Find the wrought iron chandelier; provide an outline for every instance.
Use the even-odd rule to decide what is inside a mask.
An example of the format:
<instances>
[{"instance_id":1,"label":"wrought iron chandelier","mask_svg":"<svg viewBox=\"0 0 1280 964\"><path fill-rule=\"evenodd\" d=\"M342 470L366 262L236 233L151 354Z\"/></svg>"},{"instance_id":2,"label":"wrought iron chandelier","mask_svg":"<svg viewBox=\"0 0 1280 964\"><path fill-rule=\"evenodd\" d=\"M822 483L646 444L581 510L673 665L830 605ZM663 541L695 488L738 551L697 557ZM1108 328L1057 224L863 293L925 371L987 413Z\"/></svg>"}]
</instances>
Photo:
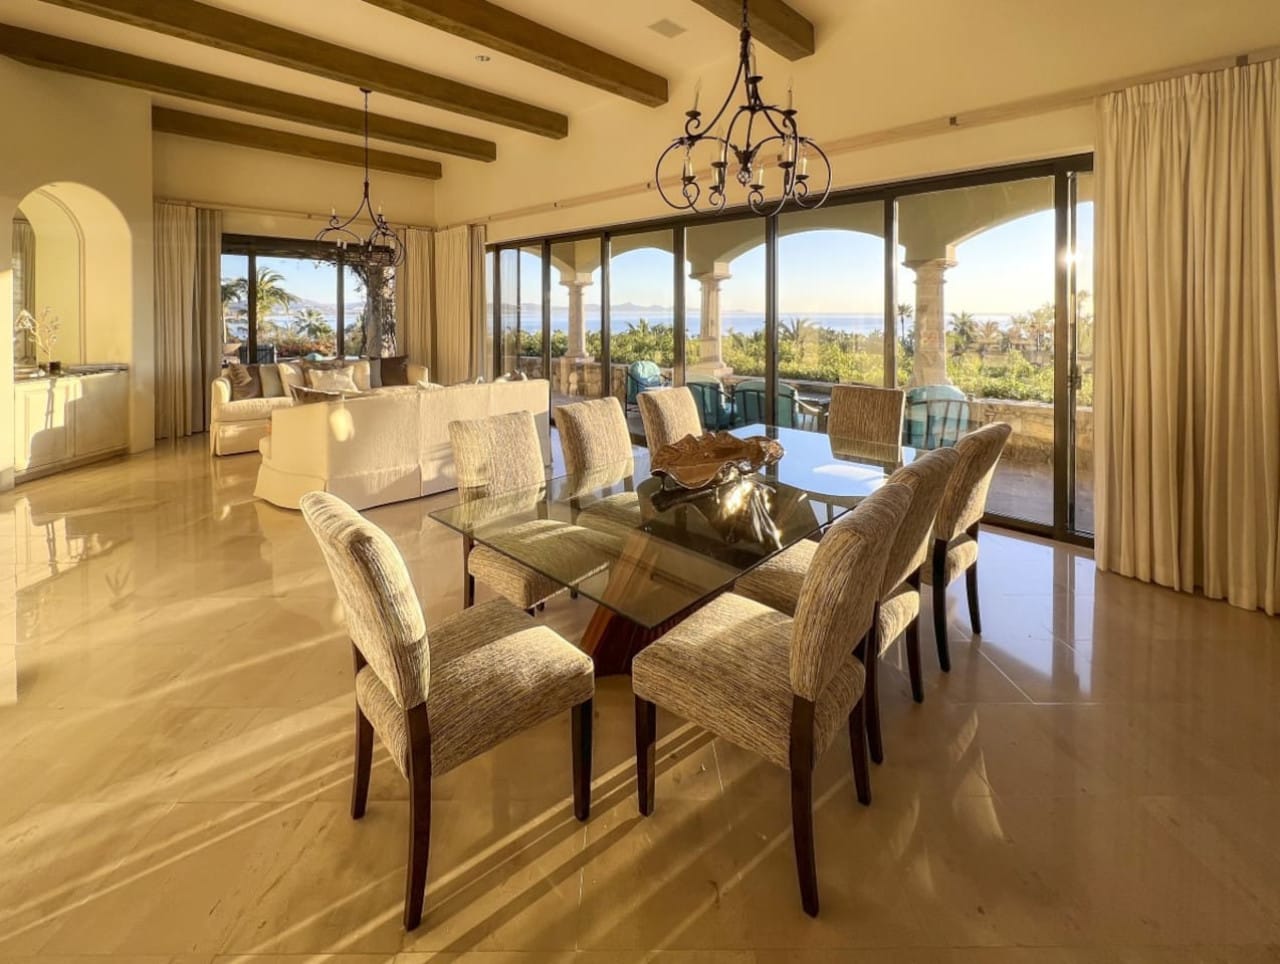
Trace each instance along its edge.
<instances>
[{"instance_id":1,"label":"wrought iron chandelier","mask_svg":"<svg viewBox=\"0 0 1280 964\"><path fill-rule=\"evenodd\" d=\"M364 264L374 267L397 267L404 261L403 241L383 216L381 205L375 210L370 199L369 150L369 88L360 88L364 98L364 169L363 192L360 204L350 216L344 220L333 210L327 226L316 235L316 240L335 244L345 252L354 249L357 258ZM373 223L372 231L365 237L361 237L352 227L362 216Z\"/></svg>"},{"instance_id":2,"label":"wrought iron chandelier","mask_svg":"<svg viewBox=\"0 0 1280 964\"><path fill-rule=\"evenodd\" d=\"M824 203L831 189L831 166L826 154L815 142L799 133L790 89L785 108L765 103L759 91L762 78L757 71L749 22L749 0L743 0L739 66L729 93L715 115L705 122L698 108L699 93L695 93L694 108L686 112L685 134L672 142L658 158L654 178L663 201L678 210L719 212L727 203L726 187L731 163L736 167L735 179L745 192L747 205L758 215L771 215L780 212L789 201L801 208L815 209ZM663 164L676 157L683 160L680 197L674 200L663 185ZM725 129L721 124L740 86L744 87L745 102L735 109ZM710 150L701 151L709 183L705 184L698 170L698 148L706 142ZM781 193L775 201L765 197L780 180ZM779 174L769 175L770 160L775 161ZM816 167L817 178L809 171ZM735 138L740 133L741 147Z\"/></svg>"}]
</instances>

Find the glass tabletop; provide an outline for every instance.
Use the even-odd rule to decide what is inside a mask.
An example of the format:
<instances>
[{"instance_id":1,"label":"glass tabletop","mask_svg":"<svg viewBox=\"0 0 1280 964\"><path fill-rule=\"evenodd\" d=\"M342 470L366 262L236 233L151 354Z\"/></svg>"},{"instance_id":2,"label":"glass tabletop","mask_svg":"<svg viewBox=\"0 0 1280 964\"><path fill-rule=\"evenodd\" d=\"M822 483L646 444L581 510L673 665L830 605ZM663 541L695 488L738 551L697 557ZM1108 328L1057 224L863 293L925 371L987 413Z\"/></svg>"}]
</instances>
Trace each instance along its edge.
<instances>
[{"instance_id":1,"label":"glass tabletop","mask_svg":"<svg viewBox=\"0 0 1280 964\"><path fill-rule=\"evenodd\" d=\"M540 486L490 496L462 497L458 504L429 513L433 519L585 596L645 628L654 628L732 585L743 574L779 552L817 533L881 485L895 469L915 458L914 450L789 429L750 425L732 430L738 436L766 435L781 442L786 452L777 464L738 481L696 492L675 489L650 473L647 455L596 467L587 473L553 479Z\"/></svg>"}]
</instances>

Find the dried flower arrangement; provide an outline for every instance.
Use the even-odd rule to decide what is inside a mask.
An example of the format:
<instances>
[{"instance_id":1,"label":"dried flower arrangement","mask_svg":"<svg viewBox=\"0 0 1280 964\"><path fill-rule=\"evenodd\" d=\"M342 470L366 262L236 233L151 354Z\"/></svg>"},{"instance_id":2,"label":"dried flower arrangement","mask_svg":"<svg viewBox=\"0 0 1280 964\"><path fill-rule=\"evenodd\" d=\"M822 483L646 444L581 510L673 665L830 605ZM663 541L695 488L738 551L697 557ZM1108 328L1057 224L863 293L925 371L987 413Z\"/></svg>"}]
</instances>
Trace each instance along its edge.
<instances>
[{"instance_id":1,"label":"dried flower arrangement","mask_svg":"<svg viewBox=\"0 0 1280 964\"><path fill-rule=\"evenodd\" d=\"M42 352L46 363L51 362L53 349L57 342L60 325L60 320L50 307L45 307L36 317L25 309L19 312L14 323L14 332L15 342L22 333L31 337L36 349L36 361L39 362Z\"/></svg>"}]
</instances>

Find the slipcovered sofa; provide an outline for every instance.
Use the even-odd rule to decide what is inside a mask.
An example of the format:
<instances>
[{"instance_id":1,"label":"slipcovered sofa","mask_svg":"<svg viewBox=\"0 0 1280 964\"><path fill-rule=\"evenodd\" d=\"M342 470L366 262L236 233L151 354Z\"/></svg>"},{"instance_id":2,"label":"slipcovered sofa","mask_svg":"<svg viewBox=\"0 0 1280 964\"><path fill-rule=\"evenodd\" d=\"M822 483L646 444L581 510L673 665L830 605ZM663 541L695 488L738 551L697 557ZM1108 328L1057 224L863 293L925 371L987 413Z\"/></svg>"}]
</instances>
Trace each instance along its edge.
<instances>
[{"instance_id":1,"label":"slipcovered sofa","mask_svg":"<svg viewBox=\"0 0 1280 964\"><path fill-rule=\"evenodd\" d=\"M546 464L550 465L549 382L543 379L500 383L470 384L395 392L280 408L272 411L270 433L260 442L261 459L255 495L283 508L298 509L301 496L315 490L330 492L359 509L416 498L457 487L448 427L451 421L522 411L533 412Z\"/></svg>"},{"instance_id":2,"label":"slipcovered sofa","mask_svg":"<svg viewBox=\"0 0 1280 964\"><path fill-rule=\"evenodd\" d=\"M303 375L298 362L279 362L275 367L279 371L282 395L234 400L230 378L225 374L212 382L211 393L210 447L213 455L222 456L258 451L259 441L268 433L272 411L293 406L290 385L299 383ZM370 389L370 363L366 360L357 360L347 365L359 390L383 392L404 391L404 386ZM410 363L405 366L410 387L428 378L428 371L425 366Z\"/></svg>"}]
</instances>

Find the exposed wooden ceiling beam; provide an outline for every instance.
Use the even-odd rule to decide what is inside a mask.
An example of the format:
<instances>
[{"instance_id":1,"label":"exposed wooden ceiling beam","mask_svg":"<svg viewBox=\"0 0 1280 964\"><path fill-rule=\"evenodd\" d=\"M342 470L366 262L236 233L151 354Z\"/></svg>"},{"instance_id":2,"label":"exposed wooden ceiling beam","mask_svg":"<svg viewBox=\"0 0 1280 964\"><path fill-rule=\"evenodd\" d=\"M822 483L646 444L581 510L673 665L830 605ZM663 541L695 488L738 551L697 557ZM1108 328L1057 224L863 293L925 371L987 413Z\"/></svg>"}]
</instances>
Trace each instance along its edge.
<instances>
[{"instance_id":1,"label":"exposed wooden ceiling beam","mask_svg":"<svg viewBox=\"0 0 1280 964\"><path fill-rule=\"evenodd\" d=\"M364 115L361 110L254 85L6 25L0 24L0 54L27 64L305 124L350 133L363 133ZM372 113L368 119L371 136L379 139L478 160L491 161L496 158L496 145L492 142Z\"/></svg>"},{"instance_id":2,"label":"exposed wooden ceiling beam","mask_svg":"<svg viewBox=\"0 0 1280 964\"><path fill-rule=\"evenodd\" d=\"M484 0L365 0L373 5L562 75L652 107L668 101L668 85L665 78Z\"/></svg>"},{"instance_id":3,"label":"exposed wooden ceiling beam","mask_svg":"<svg viewBox=\"0 0 1280 964\"><path fill-rule=\"evenodd\" d=\"M567 136L569 119L565 115L244 16L190 0L44 0L49 3L114 20L342 82L490 122L552 138Z\"/></svg>"},{"instance_id":4,"label":"exposed wooden ceiling beam","mask_svg":"<svg viewBox=\"0 0 1280 964\"><path fill-rule=\"evenodd\" d=\"M815 34L813 24L782 0L750 0L749 12L752 35L766 46L790 60L798 60L815 53ZM741 25L742 7L740 0L693 0L700 6L737 28Z\"/></svg>"},{"instance_id":5,"label":"exposed wooden ceiling beam","mask_svg":"<svg viewBox=\"0 0 1280 964\"><path fill-rule=\"evenodd\" d=\"M154 131L219 142L357 167L363 167L364 153L361 146L337 142L157 106L152 109L152 127ZM437 161L377 150L369 150L369 166L377 170L435 180L440 179L443 170Z\"/></svg>"}]
</instances>

